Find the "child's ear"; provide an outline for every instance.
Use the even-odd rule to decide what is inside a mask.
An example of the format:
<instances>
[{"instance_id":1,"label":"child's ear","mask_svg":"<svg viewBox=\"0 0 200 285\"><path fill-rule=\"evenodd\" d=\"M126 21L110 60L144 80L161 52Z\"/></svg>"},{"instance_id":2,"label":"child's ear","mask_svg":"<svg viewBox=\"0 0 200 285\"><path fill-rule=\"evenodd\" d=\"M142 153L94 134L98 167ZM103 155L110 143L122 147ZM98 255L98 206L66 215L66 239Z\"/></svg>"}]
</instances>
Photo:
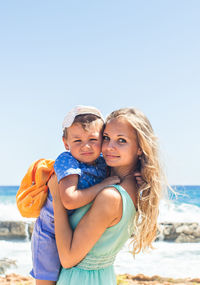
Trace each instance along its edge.
<instances>
[{"instance_id":1,"label":"child's ear","mask_svg":"<svg viewBox=\"0 0 200 285\"><path fill-rule=\"evenodd\" d=\"M69 150L69 145L68 147L67 139L64 137L62 137L64 145L66 150Z\"/></svg>"}]
</instances>

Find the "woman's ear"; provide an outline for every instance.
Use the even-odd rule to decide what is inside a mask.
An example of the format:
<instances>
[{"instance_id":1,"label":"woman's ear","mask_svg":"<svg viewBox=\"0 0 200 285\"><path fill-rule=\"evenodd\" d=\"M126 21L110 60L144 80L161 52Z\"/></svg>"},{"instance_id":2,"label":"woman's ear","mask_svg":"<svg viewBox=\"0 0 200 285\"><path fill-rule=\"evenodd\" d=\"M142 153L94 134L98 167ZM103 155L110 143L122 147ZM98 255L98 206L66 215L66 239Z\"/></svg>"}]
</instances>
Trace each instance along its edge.
<instances>
[{"instance_id":1,"label":"woman's ear","mask_svg":"<svg viewBox=\"0 0 200 285\"><path fill-rule=\"evenodd\" d=\"M66 150L69 150L69 146L67 142L67 139L64 137L62 137L64 145Z\"/></svg>"},{"instance_id":2,"label":"woman's ear","mask_svg":"<svg viewBox=\"0 0 200 285\"><path fill-rule=\"evenodd\" d=\"M144 153L143 152L141 148L138 148L137 155L140 156Z\"/></svg>"}]
</instances>

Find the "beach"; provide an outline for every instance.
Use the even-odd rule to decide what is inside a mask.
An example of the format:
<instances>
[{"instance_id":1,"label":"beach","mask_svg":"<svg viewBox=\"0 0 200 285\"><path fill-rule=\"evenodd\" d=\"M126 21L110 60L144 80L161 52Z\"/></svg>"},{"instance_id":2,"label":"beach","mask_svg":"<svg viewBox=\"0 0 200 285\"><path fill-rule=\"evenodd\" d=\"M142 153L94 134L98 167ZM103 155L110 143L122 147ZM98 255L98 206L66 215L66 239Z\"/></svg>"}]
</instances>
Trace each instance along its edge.
<instances>
[{"instance_id":1,"label":"beach","mask_svg":"<svg viewBox=\"0 0 200 285\"><path fill-rule=\"evenodd\" d=\"M200 279L197 278L193 279L189 278L181 279L163 278L159 276L151 276L153 277L146 276L142 274L134 276L132 276L127 274L125 275L118 275L117 278L117 285L143 285L157 285L161 284L166 285L179 285L186 284L190 285L200 284ZM33 278L29 277L25 277L20 275L14 274L9 274L4 277L0 277L0 284L5 285L34 285L35 283Z\"/></svg>"},{"instance_id":2,"label":"beach","mask_svg":"<svg viewBox=\"0 0 200 285\"><path fill-rule=\"evenodd\" d=\"M159 230L157 238L153 245L155 249L145 253L139 253L134 259L130 251L130 241L127 242L117 256L114 265L115 271L118 278L118 284L198 284L200 276L199 272L200 256L200 226L198 222L200 219L200 186L196 187L192 187L186 186L184 191L187 192L187 196L183 196L179 199L169 203L163 202L159 218ZM33 284L33 280L30 278L29 273L31 269L31 244L30 240L34 219L26 219L21 217L15 205L15 196L18 186L5 189L0 186L0 205L1 209L0 218L0 249L0 284Z\"/></svg>"}]
</instances>

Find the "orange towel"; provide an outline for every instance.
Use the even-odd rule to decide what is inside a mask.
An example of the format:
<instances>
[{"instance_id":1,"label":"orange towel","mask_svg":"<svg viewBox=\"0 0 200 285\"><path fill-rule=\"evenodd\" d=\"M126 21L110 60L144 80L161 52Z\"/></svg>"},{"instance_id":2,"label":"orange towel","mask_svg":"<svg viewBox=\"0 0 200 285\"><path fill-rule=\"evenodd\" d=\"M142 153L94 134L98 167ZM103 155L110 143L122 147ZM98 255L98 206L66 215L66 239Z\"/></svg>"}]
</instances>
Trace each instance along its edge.
<instances>
[{"instance_id":1,"label":"orange towel","mask_svg":"<svg viewBox=\"0 0 200 285\"><path fill-rule=\"evenodd\" d=\"M40 159L33 163L32 163L22 181L19 189L17 193L16 198L17 206L20 212L23 217L35 218L39 216L40 210L44 204L46 200L48 192L47 182L51 176L54 172L53 166L55 161L48 159Z\"/></svg>"}]
</instances>

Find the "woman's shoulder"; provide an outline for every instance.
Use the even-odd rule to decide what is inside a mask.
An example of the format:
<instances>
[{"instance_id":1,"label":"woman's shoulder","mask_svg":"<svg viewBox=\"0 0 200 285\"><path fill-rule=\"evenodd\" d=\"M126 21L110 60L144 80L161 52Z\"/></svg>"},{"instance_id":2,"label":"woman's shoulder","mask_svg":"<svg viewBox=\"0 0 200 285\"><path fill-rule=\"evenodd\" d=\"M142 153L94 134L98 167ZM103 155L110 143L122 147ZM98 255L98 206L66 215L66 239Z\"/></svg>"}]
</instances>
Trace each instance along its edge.
<instances>
[{"instance_id":1,"label":"woman's shoulder","mask_svg":"<svg viewBox=\"0 0 200 285\"><path fill-rule=\"evenodd\" d=\"M118 209L120 211L122 207L123 200L122 196L126 191L126 196L127 198L127 193L130 198L131 198L136 209L137 207L137 188L135 180L134 176L133 178L130 178L126 179L121 183L117 185L110 185L104 188L97 196L95 200L95 203L98 207L100 204L100 207L108 208L117 210Z\"/></svg>"},{"instance_id":2,"label":"woman's shoulder","mask_svg":"<svg viewBox=\"0 0 200 285\"><path fill-rule=\"evenodd\" d=\"M128 186L127 185L123 183L124 184L109 186L103 189L97 196L94 202L95 204L95 208L99 209L100 213L109 220L113 220L112 221L109 226L109 227L113 226L117 224L121 221L122 217L126 220L125 216L129 217L134 211L135 213L137 203L136 202L137 199L135 194L128 192L126 188L124 188L124 185ZM131 184L130 182L129 186L130 188ZM126 213L130 213L130 215L128 214Z\"/></svg>"},{"instance_id":3,"label":"woman's shoulder","mask_svg":"<svg viewBox=\"0 0 200 285\"><path fill-rule=\"evenodd\" d=\"M97 195L96 199L97 199L101 202L107 203L109 204L114 203L118 203L122 200L120 192L115 188L118 188L113 185L111 185L106 187ZM117 184L116 186L118 186Z\"/></svg>"},{"instance_id":4,"label":"woman's shoulder","mask_svg":"<svg viewBox=\"0 0 200 285\"><path fill-rule=\"evenodd\" d=\"M94 204L93 202L93 207L99 208L100 209L102 214L104 213L106 215L110 217L116 218L121 214L122 206L122 199L121 195L117 189L113 186L110 186L106 187L99 193L95 199Z\"/></svg>"}]
</instances>

